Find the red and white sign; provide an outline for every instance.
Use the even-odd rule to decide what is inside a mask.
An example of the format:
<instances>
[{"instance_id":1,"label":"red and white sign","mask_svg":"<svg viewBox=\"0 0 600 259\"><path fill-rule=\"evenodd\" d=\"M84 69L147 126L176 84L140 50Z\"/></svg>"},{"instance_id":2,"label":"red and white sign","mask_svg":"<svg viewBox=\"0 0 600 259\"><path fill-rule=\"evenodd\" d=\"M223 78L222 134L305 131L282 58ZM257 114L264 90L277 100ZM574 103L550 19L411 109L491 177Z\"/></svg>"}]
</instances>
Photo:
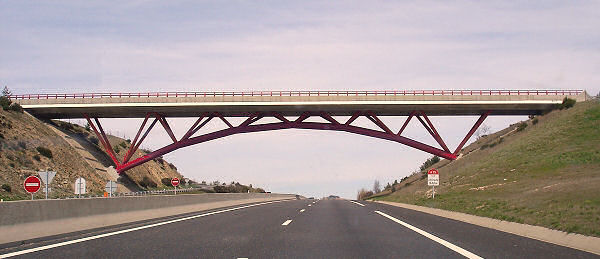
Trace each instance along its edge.
<instances>
[{"instance_id":1,"label":"red and white sign","mask_svg":"<svg viewBox=\"0 0 600 259\"><path fill-rule=\"evenodd\" d=\"M435 169L430 169L428 172L428 186L439 186L439 172Z\"/></svg>"},{"instance_id":2,"label":"red and white sign","mask_svg":"<svg viewBox=\"0 0 600 259\"><path fill-rule=\"evenodd\" d=\"M175 187L179 185L180 181L178 178L173 178L171 181L172 186L176 186Z\"/></svg>"},{"instance_id":3,"label":"red and white sign","mask_svg":"<svg viewBox=\"0 0 600 259\"><path fill-rule=\"evenodd\" d=\"M29 193L35 193L39 191L41 187L41 181L38 177L34 176L30 176L26 178L24 182L24 186L25 190Z\"/></svg>"}]
</instances>

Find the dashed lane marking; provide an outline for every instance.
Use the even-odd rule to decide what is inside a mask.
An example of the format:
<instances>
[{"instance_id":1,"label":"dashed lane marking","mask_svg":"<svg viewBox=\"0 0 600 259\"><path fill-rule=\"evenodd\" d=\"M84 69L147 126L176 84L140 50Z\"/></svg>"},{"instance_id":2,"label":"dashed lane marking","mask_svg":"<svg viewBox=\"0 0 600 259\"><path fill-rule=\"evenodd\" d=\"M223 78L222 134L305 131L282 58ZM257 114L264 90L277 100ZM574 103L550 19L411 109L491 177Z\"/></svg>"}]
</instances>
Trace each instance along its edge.
<instances>
[{"instance_id":1,"label":"dashed lane marking","mask_svg":"<svg viewBox=\"0 0 600 259\"><path fill-rule=\"evenodd\" d=\"M292 221L293 220L287 220L281 224L283 225L281 226L286 226L290 224Z\"/></svg>"},{"instance_id":2,"label":"dashed lane marking","mask_svg":"<svg viewBox=\"0 0 600 259\"><path fill-rule=\"evenodd\" d=\"M356 204L360 206L364 206L363 207L366 205L353 201L349 201L352 203Z\"/></svg>"}]
</instances>

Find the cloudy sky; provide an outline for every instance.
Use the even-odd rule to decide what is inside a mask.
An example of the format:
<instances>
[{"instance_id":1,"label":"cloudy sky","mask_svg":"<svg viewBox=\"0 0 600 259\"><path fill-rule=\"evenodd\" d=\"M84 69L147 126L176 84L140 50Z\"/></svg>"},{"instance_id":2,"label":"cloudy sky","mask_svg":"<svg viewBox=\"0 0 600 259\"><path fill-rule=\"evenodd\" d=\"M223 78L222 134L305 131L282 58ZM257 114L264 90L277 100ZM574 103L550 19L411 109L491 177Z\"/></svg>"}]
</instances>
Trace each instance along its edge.
<instances>
[{"instance_id":1,"label":"cloudy sky","mask_svg":"<svg viewBox=\"0 0 600 259\"><path fill-rule=\"evenodd\" d=\"M362 90L427 89L583 89L596 96L600 89L600 2L596 1L431 1L151 1L5 1L0 1L0 84L9 86L15 93L116 92L240 90ZM317 197L335 193L352 199L360 187L370 187L375 179L386 182L401 178L417 168L430 155L395 143L342 133L286 130L282 131L238 135L179 150L165 157L177 165L184 175L201 180L239 181L265 187L273 192L294 192ZM437 117L432 119L450 146L455 147L476 119L471 117L457 118ZM141 120L102 120L111 133L127 137L133 136ZM485 123L495 131L524 118L520 117L491 117ZM435 143L417 124L412 124L405 135L429 143ZM167 143L166 135L157 129L144 146L155 149ZM192 121L177 118L171 122L180 137ZM399 128L403 118L385 118L386 122Z\"/></svg>"}]
</instances>

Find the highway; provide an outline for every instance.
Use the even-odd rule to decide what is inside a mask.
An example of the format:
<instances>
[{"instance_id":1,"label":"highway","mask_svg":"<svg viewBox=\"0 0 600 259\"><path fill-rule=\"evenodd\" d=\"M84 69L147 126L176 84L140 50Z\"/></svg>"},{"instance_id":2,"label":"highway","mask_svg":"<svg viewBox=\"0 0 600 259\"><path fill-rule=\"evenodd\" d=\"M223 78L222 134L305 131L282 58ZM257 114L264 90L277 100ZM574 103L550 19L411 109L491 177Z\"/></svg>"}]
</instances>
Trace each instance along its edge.
<instances>
[{"instance_id":1,"label":"highway","mask_svg":"<svg viewBox=\"0 0 600 259\"><path fill-rule=\"evenodd\" d=\"M25 244L0 247L0 257L28 258L253 258L478 258L599 258L595 255L577 250L423 213L382 204L341 200L290 200L250 204L199 212L171 217L36 240Z\"/></svg>"}]
</instances>

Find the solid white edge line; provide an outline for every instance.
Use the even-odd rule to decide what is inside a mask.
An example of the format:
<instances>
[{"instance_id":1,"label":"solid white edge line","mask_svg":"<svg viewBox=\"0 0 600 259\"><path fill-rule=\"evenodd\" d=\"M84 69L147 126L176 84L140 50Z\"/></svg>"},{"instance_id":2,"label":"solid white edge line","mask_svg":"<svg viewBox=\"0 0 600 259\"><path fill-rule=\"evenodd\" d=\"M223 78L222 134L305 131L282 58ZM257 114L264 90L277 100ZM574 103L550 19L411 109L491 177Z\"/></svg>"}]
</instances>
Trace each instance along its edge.
<instances>
[{"instance_id":1,"label":"solid white edge line","mask_svg":"<svg viewBox=\"0 0 600 259\"><path fill-rule=\"evenodd\" d=\"M287 220L281 224L283 225L281 226L286 226L290 224L292 221L293 220Z\"/></svg>"},{"instance_id":2,"label":"solid white edge line","mask_svg":"<svg viewBox=\"0 0 600 259\"><path fill-rule=\"evenodd\" d=\"M305 210L306 209L301 209L300 212L304 212Z\"/></svg>"},{"instance_id":3,"label":"solid white edge line","mask_svg":"<svg viewBox=\"0 0 600 259\"><path fill-rule=\"evenodd\" d=\"M364 207L366 205L353 201L350 200L350 202Z\"/></svg>"},{"instance_id":4,"label":"solid white edge line","mask_svg":"<svg viewBox=\"0 0 600 259\"><path fill-rule=\"evenodd\" d=\"M422 230L407 223L395 218L380 211L374 211L377 213L389 219L410 229L448 248L468 258L473 259L481 259L483 258L462 248L455 245L436 236Z\"/></svg>"},{"instance_id":5,"label":"solid white edge line","mask_svg":"<svg viewBox=\"0 0 600 259\"><path fill-rule=\"evenodd\" d=\"M9 253L0 255L0 258L6 258L30 253L54 248L69 245L86 241L98 239L111 236L135 231L159 226L188 220L207 216L241 209L263 205L291 200L290 198L285 200L273 201L254 204L222 210L187 217L171 220L138 227L113 232L72 240L49 245L28 249Z\"/></svg>"}]
</instances>

